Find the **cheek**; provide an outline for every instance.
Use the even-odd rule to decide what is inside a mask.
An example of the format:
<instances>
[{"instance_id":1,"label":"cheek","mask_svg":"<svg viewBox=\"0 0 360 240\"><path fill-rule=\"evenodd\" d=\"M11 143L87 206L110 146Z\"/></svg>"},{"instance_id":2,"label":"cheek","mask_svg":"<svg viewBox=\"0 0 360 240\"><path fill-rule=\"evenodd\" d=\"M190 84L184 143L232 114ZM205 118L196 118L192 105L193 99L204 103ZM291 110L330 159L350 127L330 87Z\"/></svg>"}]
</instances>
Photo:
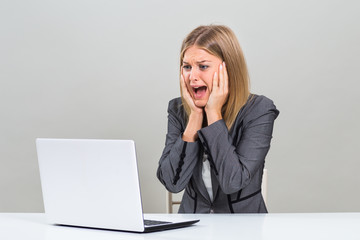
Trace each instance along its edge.
<instances>
[{"instance_id":1,"label":"cheek","mask_svg":"<svg viewBox=\"0 0 360 240\"><path fill-rule=\"evenodd\" d=\"M190 88L191 90L190 83L189 74L184 74L183 76L185 80L185 83L189 90Z\"/></svg>"},{"instance_id":2,"label":"cheek","mask_svg":"<svg viewBox=\"0 0 360 240\"><path fill-rule=\"evenodd\" d=\"M185 79L187 83L189 81L190 73L188 72L183 72L183 76Z\"/></svg>"},{"instance_id":3,"label":"cheek","mask_svg":"<svg viewBox=\"0 0 360 240\"><path fill-rule=\"evenodd\" d=\"M214 73L216 72L210 72L212 73L207 73L205 77L204 75L204 81L205 81L207 86L210 91L212 90L213 81Z\"/></svg>"}]
</instances>

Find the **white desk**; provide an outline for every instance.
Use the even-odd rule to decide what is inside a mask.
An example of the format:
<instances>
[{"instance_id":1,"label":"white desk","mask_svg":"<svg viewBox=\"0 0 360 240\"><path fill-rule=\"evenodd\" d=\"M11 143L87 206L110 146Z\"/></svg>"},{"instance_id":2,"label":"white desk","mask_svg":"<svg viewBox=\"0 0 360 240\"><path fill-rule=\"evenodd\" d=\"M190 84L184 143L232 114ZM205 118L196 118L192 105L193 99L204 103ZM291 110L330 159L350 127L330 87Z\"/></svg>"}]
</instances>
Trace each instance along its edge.
<instances>
[{"instance_id":1,"label":"white desk","mask_svg":"<svg viewBox=\"0 0 360 240\"><path fill-rule=\"evenodd\" d=\"M225 214L187 215L186 217L194 218L199 218L200 222L190 227L160 232L142 234L113 231L57 226L47 224L45 215L40 213L0 213L0 240L44 240L89 240L154 239L160 240L183 239L191 240L192 239L200 240L207 239L225 240L232 239L250 240L265 239L272 239L276 240L283 239L289 240L298 239L323 239L329 240L334 239L339 240L360 239L360 213L323 213L301 214L263 214L249 215L243 214L229 215Z\"/></svg>"}]
</instances>

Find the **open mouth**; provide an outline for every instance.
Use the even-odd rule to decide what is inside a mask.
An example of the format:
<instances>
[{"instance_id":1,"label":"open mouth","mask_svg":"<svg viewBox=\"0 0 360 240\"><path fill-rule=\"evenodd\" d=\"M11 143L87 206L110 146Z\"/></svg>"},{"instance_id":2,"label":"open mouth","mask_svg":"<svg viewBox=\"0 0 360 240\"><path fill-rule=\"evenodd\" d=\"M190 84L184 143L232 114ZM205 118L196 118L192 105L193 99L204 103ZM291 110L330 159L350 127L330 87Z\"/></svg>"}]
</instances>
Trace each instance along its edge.
<instances>
[{"instance_id":1,"label":"open mouth","mask_svg":"<svg viewBox=\"0 0 360 240\"><path fill-rule=\"evenodd\" d=\"M204 97L206 93L207 89L207 87L205 86L202 86L198 87L193 87L193 94L195 99L200 99Z\"/></svg>"}]
</instances>

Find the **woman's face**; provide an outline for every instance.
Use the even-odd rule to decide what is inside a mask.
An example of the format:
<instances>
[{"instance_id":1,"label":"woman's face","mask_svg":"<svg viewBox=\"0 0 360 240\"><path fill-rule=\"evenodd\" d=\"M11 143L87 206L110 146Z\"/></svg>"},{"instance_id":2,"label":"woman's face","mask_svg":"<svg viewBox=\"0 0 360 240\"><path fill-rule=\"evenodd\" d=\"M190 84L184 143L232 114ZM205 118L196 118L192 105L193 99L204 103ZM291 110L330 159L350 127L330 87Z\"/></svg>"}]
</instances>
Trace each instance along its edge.
<instances>
[{"instance_id":1,"label":"woman's face","mask_svg":"<svg viewBox=\"0 0 360 240\"><path fill-rule=\"evenodd\" d=\"M188 49L185 52L182 64L182 73L186 83L189 92L194 102L197 107L205 107L207 103L212 90L213 79L214 77L214 73L219 71L219 67L222 62L223 61L219 58L196 46L193 46Z\"/></svg>"}]
</instances>

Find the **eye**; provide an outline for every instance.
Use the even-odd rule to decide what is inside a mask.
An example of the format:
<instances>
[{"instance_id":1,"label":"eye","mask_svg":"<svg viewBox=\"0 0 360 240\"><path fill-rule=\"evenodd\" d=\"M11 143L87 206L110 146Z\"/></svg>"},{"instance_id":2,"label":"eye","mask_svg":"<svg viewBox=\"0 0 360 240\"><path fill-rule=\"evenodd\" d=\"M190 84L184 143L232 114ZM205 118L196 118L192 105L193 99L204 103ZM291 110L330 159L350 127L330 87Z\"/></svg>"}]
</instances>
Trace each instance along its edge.
<instances>
[{"instance_id":1,"label":"eye","mask_svg":"<svg viewBox=\"0 0 360 240\"><path fill-rule=\"evenodd\" d=\"M206 70L209 66L208 65L204 65L200 64L199 67L201 70Z\"/></svg>"},{"instance_id":2,"label":"eye","mask_svg":"<svg viewBox=\"0 0 360 240\"><path fill-rule=\"evenodd\" d=\"M183 69L186 71L187 71L191 70L191 66L189 65L183 65Z\"/></svg>"}]
</instances>

